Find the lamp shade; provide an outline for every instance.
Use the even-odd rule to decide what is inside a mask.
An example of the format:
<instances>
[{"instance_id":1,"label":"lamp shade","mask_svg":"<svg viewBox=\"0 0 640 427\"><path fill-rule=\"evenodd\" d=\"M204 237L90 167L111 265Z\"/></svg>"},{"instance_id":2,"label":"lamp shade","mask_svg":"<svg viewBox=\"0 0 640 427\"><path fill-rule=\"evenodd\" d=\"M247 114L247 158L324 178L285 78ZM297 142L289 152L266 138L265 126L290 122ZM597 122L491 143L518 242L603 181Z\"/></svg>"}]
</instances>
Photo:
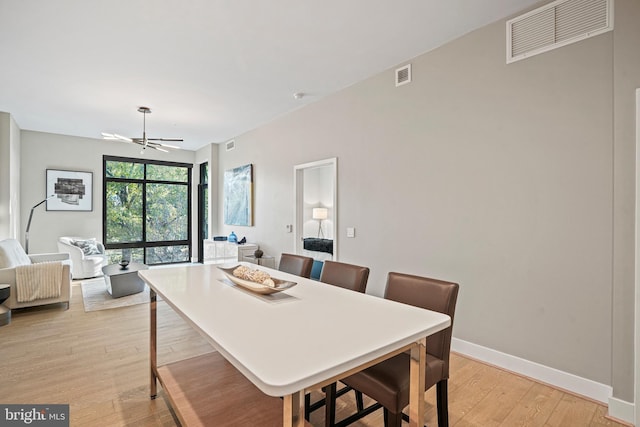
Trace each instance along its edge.
<instances>
[{"instance_id":1,"label":"lamp shade","mask_svg":"<svg viewBox=\"0 0 640 427\"><path fill-rule=\"evenodd\" d=\"M326 208L313 208L312 213L312 218L316 220L323 220L327 219L328 213L328 209Z\"/></svg>"}]
</instances>

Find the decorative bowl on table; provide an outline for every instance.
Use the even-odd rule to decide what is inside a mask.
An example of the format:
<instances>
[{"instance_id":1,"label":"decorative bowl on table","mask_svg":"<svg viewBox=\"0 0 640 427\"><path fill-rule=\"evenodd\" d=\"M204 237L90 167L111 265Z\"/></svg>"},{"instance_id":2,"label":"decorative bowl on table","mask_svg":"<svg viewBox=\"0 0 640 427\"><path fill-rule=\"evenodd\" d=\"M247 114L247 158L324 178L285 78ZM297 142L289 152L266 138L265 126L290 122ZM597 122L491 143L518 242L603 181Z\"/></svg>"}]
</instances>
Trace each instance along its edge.
<instances>
[{"instance_id":1,"label":"decorative bowl on table","mask_svg":"<svg viewBox=\"0 0 640 427\"><path fill-rule=\"evenodd\" d=\"M234 270L240 266L236 266L227 268L223 267L218 267L225 275L230 280L235 284L243 288L253 292L266 295L278 292L291 288L297 284L296 282L282 280L272 277L271 276L274 286L271 286L255 282L237 277L233 275Z\"/></svg>"},{"instance_id":2,"label":"decorative bowl on table","mask_svg":"<svg viewBox=\"0 0 640 427\"><path fill-rule=\"evenodd\" d=\"M123 259L118 263L120 265L121 269L125 269L127 268L129 264L129 260Z\"/></svg>"}]
</instances>

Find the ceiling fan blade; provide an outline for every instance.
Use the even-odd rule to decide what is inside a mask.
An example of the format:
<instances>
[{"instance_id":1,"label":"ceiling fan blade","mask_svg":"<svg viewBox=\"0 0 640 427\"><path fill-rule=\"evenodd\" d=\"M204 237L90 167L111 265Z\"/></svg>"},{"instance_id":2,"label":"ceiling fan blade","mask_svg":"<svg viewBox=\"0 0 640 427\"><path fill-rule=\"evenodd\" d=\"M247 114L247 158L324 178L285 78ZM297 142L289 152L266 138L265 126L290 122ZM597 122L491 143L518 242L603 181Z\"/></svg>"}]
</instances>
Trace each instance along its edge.
<instances>
[{"instance_id":1,"label":"ceiling fan blade","mask_svg":"<svg viewBox=\"0 0 640 427\"><path fill-rule=\"evenodd\" d=\"M161 147L169 148L174 149L180 149L180 147L173 145L160 143L153 140L148 139L147 141L149 146L153 146L154 148Z\"/></svg>"},{"instance_id":2,"label":"ceiling fan blade","mask_svg":"<svg viewBox=\"0 0 640 427\"><path fill-rule=\"evenodd\" d=\"M176 149L180 149L180 147L174 145L166 144L159 144L160 146L168 148Z\"/></svg>"},{"instance_id":3,"label":"ceiling fan blade","mask_svg":"<svg viewBox=\"0 0 640 427\"><path fill-rule=\"evenodd\" d=\"M169 153L169 151L157 146L150 146L153 148L160 151L167 153Z\"/></svg>"},{"instance_id":4,"label":"ceiling fan blade","mask_svg":"<svg viewBox=\"0 0 640 427\"><path fill-rule=\"evenodd\" d=\"M132 142L132 139L118 134L114 134L103 132L102 131L102 135L104 139L111 140L116 140L128 142Z\"/></svg>"},{"instance_id":5,"label":"ceiling fan blade","mask_svg":"<svg viewBox=\"0 0 640 427\"><path fill-rule=\"evenodd\" d=\"M180 138L148 138L149 141L159 141L176 142L183 142L184 140Z\"/></svg>"},{"instance_id":6,"label":"ceiling fan blade","mask_svg":"<svg viewBox=\"0 0 640 427\"><path fill-rule=\"evenodd\" d=\"M115 137L120 140L128 142L132 142L132 139L127 137L116 134L114 134L114 138Z\"/></svg>"}]
</instances>

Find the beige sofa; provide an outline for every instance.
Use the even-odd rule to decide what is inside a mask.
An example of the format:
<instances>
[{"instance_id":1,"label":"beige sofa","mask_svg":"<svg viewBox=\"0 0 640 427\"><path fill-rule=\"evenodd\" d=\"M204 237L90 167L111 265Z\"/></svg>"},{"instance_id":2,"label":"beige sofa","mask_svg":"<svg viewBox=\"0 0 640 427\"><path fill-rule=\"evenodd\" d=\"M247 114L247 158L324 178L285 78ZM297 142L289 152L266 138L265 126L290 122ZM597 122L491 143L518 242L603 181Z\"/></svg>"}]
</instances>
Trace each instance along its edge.
<instances>
[{"instance_id":1,"label":"beige sofa","mask_svg":"<svg viewBox=\"0 0 640 427\"><path fill-rule=\"evenodd\" d=\"M0 242L0 284L9 284L11 287L11 292L9 297L4 303L5 306L12 309L57 303L66 302L68 309L71 296L71 280L69 255L65 253L37 254L27 255L18 241L14 239L5 239ZM17 302L16 281L16 267L53 261L58 261L62 262L60 295L56 297L50 298L36 299L32 301Z\"/></svg>"}]
</instances>

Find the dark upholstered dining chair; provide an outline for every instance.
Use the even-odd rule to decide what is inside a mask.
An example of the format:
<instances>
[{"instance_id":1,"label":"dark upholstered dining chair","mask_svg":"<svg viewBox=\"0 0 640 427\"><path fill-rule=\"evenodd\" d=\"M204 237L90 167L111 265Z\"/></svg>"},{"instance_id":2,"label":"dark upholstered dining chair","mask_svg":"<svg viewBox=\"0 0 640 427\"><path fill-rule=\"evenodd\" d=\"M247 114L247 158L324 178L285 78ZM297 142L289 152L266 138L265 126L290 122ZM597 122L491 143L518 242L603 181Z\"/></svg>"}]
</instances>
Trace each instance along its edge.
<instances>
[{"instance_id":1,"label":"dark upholstered dining chair","mask_svg":"<svg viewBox=\"0 0 640 427\"><path fill-rule=\"evenodd\" d=\"M279 264L278 270L306 278L310 278L311 272L313 265L313 258L294 254L282 253Z\"/></svg>"},{"instance_id":2,"label":"dark upholstered dining chair","mask_svg":"<svg viewBox=\"0 0 640 427\"><path fill-rule=\"evenodd\" d=\"M369 268L356 265L333 261L325 260L320 277L320 282L336 286L361 293L365 292L370 270ZM326 420L325 425L332 425L335 420L335 399L352 389L345 387L336 392L336 384L333 383L323 388L326 397L312 404L310 400L310 394L305 394L305 414L307 421L309 418L309 414L319 408L326 404L325 412ZM362 395L357 393L358 406L362 408Z\"/></svg>"},{"instance_id":3,"label":"dark upholstered dining chair","mask_svg":"<svg viewBox=\"0 0 640 427\"><path fill-rule=\"evenodd\" d=\"M323 266L320 277L320 282L326 283L362 293L365 292L369 274L369 268L334 261L326 260Z\"/></svg>"},{"instance_id":4,"label":"dark upholstered dining chair","mask_svg":"<svg viewBox=\"0 0 640 427\"><path fill-rule=\"evenodd\" d=\"M436 384L438 427L448 427L448 395L449 361L454 315L459 285L451 282L393 272L388 275L385 298L449 315L453 324L448 328L426 338L427 358L426 362L425 391ZM409 403L410 365L410 354L402 353L341 380L345 384L358 392L364 393L377 402L365 409L359 404L359 412L334 425L345 426L367 415L380 407L384 408L385 427L400 427L403 417L402 411Z\"/></svg>"}]
</instances>

